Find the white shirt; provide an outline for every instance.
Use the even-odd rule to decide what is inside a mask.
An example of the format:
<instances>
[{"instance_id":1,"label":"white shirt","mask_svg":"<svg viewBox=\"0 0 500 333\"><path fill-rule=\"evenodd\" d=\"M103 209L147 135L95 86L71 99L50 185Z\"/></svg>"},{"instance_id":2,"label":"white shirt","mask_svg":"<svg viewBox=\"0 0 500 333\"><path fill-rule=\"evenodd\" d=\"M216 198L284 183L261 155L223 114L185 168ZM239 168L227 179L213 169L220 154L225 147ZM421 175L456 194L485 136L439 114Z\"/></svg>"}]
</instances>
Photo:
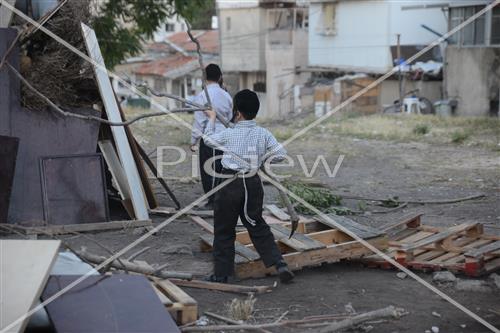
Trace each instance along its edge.
<instances>
[{"instance_id":1,"label":"white shirt","mask_svg":"<svg viewBox=\"0 0 500 333\"><path fill-rule=\"evenodd\" d=\"M271 159L270 162L278 162L284 159L287 152L271 133L266 129L256 125L255 120L245 120L243 121L238 121L233 128L228 128L216 133L214 129L214 123L209 123L205 130L205 143L210 147L223 150L222 164L224 168L230 169L236 171L242 171L246 172L258 170L267 159Z\"/></svg>"},{"instance_id":2,"label":"white shirt","mask_svg":"<svg viewBox=\"0 0 500 333\"><path fill-rule=\"evenodd\" d=\"M228 122L232 119L232 97L216 83L207 84L207 90L214 110ZM191 144L195 144L204 132L208 122L208 119L204 112L198 111L194 113L194 119L191 140ZM203 90L194 98L194 102L205 106L207 103L205 92ZM216 119L215 126L215 133L225 129L225 126Z\"/></svg>"}]
</instances>

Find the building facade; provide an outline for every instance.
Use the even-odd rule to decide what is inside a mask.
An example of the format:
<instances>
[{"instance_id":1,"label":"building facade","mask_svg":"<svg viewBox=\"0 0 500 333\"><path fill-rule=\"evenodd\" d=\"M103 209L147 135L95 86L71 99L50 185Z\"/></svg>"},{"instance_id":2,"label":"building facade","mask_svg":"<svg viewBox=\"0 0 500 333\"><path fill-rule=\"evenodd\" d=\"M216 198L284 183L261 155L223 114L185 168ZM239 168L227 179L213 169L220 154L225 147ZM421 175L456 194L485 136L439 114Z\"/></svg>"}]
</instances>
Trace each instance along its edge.
<instances>
[{"instance_id":1,"label":"building facade","mask_svg":"<svg viewBox=\"0 0 500 333\"><path fill-rule=\"evenodd\" d=\"M305 74L296 74L294 68L307 65L307 50L308 7L300 1L222 1L217 1L219 17L220 45L221 65L231 93L244 89L251 89L257 92L261 101L260 117L267 118L280 118L290 113L299 112L300 106L297 102L296 95L297 87L305 81Z\"/></svg>"},{"instance_id":2,"label":"building facade","mask_svg":"<svg viewBox=\"0 0 500 333\"><path fill-rule=\"evenodd\" d=\"M456 114L461 115L474 116L499 115L500 77L500 7L497 6L480 17L460 31L453 35L446 52L446 61L447 65L446 76L446 90L449 98L457 100ZM479 1L458 2L450 4L449 29L451 30L481 10L493 1Z\"/></svg>"}]
</instances>

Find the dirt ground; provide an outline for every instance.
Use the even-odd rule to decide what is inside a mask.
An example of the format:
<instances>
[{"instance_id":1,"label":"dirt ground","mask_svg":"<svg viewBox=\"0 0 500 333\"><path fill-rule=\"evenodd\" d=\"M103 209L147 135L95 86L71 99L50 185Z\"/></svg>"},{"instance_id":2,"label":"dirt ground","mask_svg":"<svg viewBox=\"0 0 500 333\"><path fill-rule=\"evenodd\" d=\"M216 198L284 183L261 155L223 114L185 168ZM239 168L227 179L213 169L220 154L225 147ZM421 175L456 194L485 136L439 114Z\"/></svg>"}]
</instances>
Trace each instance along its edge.
<instances>
[{"instance_id":1,"label":"dirt ground","mask_svg":"<svg viewBox=\"0 0 500 333\"><path fill-rule=\"evenodd\" d=\"M370 210L384 210L368 201L344 200L342 204L356 211L361 207L368 212L350 217L356 222L376 227L400 221L402 217L414 213L423 213L423 223L438 226L450 226L466 222L482 222L485 226L485 232L498 234L500 223L499 167L500 149L497 130L488 134L489 143L485 145L465 142L455 143L442 140L388 137L381 138L340 131L331 123L313 129L304 137L292 143L287 149L291 155L302 154L310 167L318 154L323 154L332 168L341 154L345 157L336 177L329 178L321 164L313 178L337 194L370 198L386 198L398 196L401 201L438 200L469 196L482 193L487 196L483 199L452 204L428 205L414 205L386 214L369 214ZM306 316L346 312L343 307L350 303L357 312L369 311L391 305L405 308L410 314L401 320L374 324L373 332L425 332L435 325L443 332L489 332L486 328L411 278L401 279L396 277L397 271L366 268L354 263L343 262L299 271L293 284L277 286L272 293L257 296L254 317L249 322L271 322L287 311L286 319L298 319ZM211 254L200 252L198 236L205 231L184 217L174 221L138 247L151 246L151 250L138 258L150 263L169 264L168 269L204 275L211 273ZM157 145L178 145L188 151L189 131L171 120L160 121L151 119L133 126L134 133L154 158ZM452 287L440 286L441 290L492 324L500 328L500 291L484 292L462 292ZM177 165L165 167L165 176L183 205L187 205L202 194L201 185L191 177L191 153L187 152L187 160ZM232 294L194 289L186 289L198 302L201 312L210 311L226 315L226 304L236 297L243 298ZM113 250L120 249L139 236L137 229L87 234ZM266 123L279 138L284 139L306 124L299 119L284 123ZM93 242L78 236L65 237L74 247L85 246L94 253L107 254ZM261 279L241 281L247 285L272 285L276 280L275 276ZM155 188L162 206L173 207L172 203L155 182ZM266 203L277 202L277 192L271 187L266 185ZM431 283L432 274L419 273L422 278ZM178 153L169 150L169 161L176 160ZM290 172L296 177L302 177L297 166ZM159 223L166 218L154 216L154 222ZM471 128L472 133L476 130L484 134L485 128ZM273 329L274 332L293 331L289 329ZM359 117L355 122L360 122L369 117ZM291 132L283 135L283 129Z\"/></svg>"}]
</instances>

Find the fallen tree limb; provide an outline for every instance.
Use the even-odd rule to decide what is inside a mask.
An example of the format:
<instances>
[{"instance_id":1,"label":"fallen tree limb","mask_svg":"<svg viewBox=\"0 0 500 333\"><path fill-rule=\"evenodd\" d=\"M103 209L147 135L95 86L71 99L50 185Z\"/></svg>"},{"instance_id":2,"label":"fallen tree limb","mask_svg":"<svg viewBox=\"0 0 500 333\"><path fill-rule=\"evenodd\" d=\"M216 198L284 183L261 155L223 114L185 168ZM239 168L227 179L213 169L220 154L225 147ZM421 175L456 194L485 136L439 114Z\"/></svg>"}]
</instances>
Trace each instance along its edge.
<instances>
[{"instance_id":1,"label":"fallen tree limb","mask_svg":"<svg viewBox=\"0 0 500 333\"><path fill-rule=\"evenodd\" d=\"M114 268L118 269L122 269L126 268L128 271L142 274L147 275L155 276L159 278L166 279L170 278L187 279L192 279L192 274L190 273L167 271L159 271L152 267L140 264L136 262L132 262L124 259L120 259L120 261L116 260L112 261L110 265ZM79 251L75 251L77 255L94 264L100 264L108 259L107 257L94 254L87 252L84 248Z\"/></svg>"},{"instance_id":2,"label":"fallen tree limb","mask_svg":"<svg viewBox=\"0 0 500 333\"><path fill-rule=\"evenodd\" d=\"M333 332L360 324L367 321L372 321L377 319L388 318L398 319L402 316L407 314L404 310L393 306L390 306L385 308L357 315L354 316L340 315L323 316L319 318L296 320L288 320L284 321L253 325L249 324L229 325L217 325L193 327L194 326L182 328L182 332L196 332L219 331L232 331L245 330L252 331L289 326L293 326L317 322L325 323L326 322L337 319L343 319L332 323L328 323L329 326L324 328L320 332Z\"/></svg>"},{"instance_id":3,"label":"fallen tree limb","mask_svg":"<svg viewBox=\"0 0 500 333\"><path fill-rule=\"evenodd\" d=\"M389 318L398 319L407 314L404 310L400 308L395 308L394 306L390 306L385 308L361 314L336 322L330 325L319 330L320 333L324 333L337 332L344 329L353 327L367 321L371 321L376 319Z\"/></svg>"},{"instance_id":4,"label":"fallen tree limb","mask_svg":"<svg viewBox=\"0 0 500 333\"><path fill-rule=\"evenodd\" d=\"M222 316L215 313L209 312L204 312L205 315L212 318L225 322L229 324L237 325L241 325L242 323L242 321L233 320L233 319Z\"/></svg>"},{"instance_id":5,"label":"fallen tree limb","mask_svg":"<svg viewBox=\"0 0 500 333\"><path fill-rule=\"evenodd\" d=\"M272 286L248 286L229 284L212 282L197 280L190 280L190 281L179 279L171 278L170 281L178 286L202 289L214 290L234 293L243 294L261 294L271 292L273 288Z\"/></svg>"},{"instance_id":6,"label":"fallen tree limb","mask_svg":"<svg viewBox=\"0 0 500 333\"><path fill-rule=\"evenodd\" d=\"M486 197L486 194L480 194L459 198L450 199L442 200L422 200L418 201L406 200L397 200L402 203L413 204L449 204L461 202L466 201L474 200ZM366 197L356 196L352 196L341 194L337 194L346 199L360 200L371 201L376 201L381 202L389 200L387 199L372 198Z\"/></svg>"}]
</instances>

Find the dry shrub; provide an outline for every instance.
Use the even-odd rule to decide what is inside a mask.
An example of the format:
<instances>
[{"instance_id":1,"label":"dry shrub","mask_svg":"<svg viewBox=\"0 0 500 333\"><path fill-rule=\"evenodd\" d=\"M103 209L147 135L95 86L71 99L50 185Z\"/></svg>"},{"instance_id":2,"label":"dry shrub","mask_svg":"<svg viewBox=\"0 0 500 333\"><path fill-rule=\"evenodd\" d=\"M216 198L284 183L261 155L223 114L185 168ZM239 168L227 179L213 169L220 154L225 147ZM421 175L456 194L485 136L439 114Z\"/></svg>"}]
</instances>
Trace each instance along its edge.
<instances>
[{"instance_id":1,"label":"dry shrub","mask_svg":"<svg viewBox=\"0 0 500 333\"><path fill-rule=\"evenodd\" d=\"M23 47L31 65L23 69L25 78L38 90L59 106L66 107L89 107L100 99L95 81L91 64L86 61L58 42L40 30L39 30L23 42ZM79 0L77 1L68 1L44 26L55 34L86 54L86 50L81 29L80 22L88 24L91 17L90 0ZM45 106L44 102L32 92L23 85L22 90L22 99L24 106L33 109L39 109Z\"/></svg>"},{"instance_id":2,"label":"dry shrub","mask_svg":"<svg viewBox=\"0 0 500 333\"><path fill-rule=\"evenodd\" d=\"M232 319L237 320L241 320L245 321L251 318L254 311L254 305L257 299L251 294L247 299L243 300L234 298L227 306L229 315Z\"/></svg>"}]
</instances>

